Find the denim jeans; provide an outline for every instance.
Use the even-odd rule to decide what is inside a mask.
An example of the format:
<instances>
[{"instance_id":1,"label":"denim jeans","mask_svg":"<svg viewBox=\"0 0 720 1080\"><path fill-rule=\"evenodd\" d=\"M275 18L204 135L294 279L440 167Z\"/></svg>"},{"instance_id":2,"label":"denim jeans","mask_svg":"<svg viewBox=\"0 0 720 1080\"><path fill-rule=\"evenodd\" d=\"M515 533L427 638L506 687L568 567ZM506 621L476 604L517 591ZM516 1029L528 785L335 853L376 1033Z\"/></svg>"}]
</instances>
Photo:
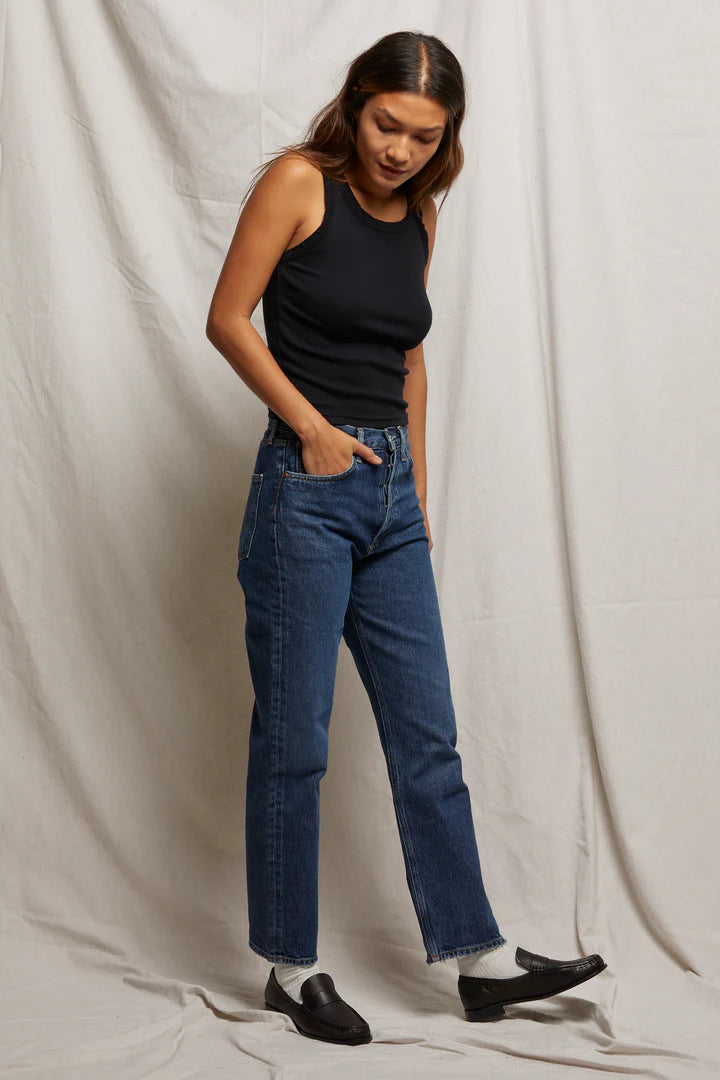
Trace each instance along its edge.
<instances>
[{"instance_id":1,"label":"denim jeans","mask_svg":"<svg viewBox=\"0 0 720 1080\"><path fill-rule=\"evenodd\" d=\"M328 737L340 640L344 636L370 700L386 762L408 885L429 963L504 944L483 885L468 788L463 780L442 624L423 516L417 496L407 426L376 428L334 424L377 452L383 463L374 465L355 454L348 469L325 476L304 471L299 438L284 421L270 416L258 448L239 537L237 576L244 594L246 615L245 640L255 699L251 718L246 796L246 857L250 948L268 961L309 965L317 961L319 818L319 783L327 769Z\"/></svg>"}]
</instances>

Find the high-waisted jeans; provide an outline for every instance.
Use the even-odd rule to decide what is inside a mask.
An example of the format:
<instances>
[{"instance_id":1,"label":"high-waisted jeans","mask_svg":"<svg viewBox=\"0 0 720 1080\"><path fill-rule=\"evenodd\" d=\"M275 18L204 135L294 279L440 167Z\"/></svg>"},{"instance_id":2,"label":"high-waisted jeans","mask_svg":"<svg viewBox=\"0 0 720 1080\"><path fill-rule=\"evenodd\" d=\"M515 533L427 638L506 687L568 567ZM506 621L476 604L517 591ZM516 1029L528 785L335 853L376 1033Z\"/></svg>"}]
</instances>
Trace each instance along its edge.
<instances>
[{"instance_id":1,"label":"high-waisted jeans","mask_svg":"<svg viewBox=\"0 0 720 1080\"><path fill-rule=\"evenodd\" d=\"M269 961L309 965L317 961L319 820L319 783L327 769L328 739L340 638L344 636L370 700L386 762L408 884L429 963L504 944L484 888L469 797L456 747L456 725L440 612L423 515L416 491L407 425L378 428L335 424L378 453L383 464L372 464L355 454L348 469L328 476L305 473L298 436L284 421L270 417L258 448L239 537L237 576L245 597L247 654L255 698L251 719L246 797L246 857L250 948Z\"/></svg>"}]
</instances>

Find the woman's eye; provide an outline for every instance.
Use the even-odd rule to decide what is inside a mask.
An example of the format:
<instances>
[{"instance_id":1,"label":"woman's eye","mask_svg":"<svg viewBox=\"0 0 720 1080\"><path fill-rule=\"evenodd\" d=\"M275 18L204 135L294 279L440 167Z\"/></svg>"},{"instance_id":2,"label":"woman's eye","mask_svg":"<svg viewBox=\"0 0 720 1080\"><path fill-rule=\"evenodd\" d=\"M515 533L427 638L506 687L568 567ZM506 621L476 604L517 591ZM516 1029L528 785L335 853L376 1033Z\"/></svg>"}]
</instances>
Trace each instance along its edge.
<instances>
[{"instance_id":1,"label":"woman's eye","mask_svg":"<svg viewBox=\"0 0 720 1080\"><path fill-rule=\"evenodd\" d=\"M390 128L386 128L378 123L377 125L380 131L384 133L388 133L393 131L394 129ZM434 140L430 139L424 139L420 138L419 141L424 144L429 144Z\"/></svg>"}]
</instances>

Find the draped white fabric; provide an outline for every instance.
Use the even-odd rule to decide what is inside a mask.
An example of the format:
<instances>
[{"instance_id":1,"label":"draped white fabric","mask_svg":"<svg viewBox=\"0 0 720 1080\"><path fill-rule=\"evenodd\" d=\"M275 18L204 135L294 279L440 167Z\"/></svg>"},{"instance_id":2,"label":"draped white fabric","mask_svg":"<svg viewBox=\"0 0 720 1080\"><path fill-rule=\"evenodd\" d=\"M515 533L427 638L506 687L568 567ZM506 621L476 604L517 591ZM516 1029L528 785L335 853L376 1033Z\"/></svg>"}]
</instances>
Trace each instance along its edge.
<instances>
[{"instance_id":1,"label":"draped white fabric","mask_svg":"<svg viewBox=\"0 0 720 1080\"><path fill-rule=\"evenodd\" d=\"M86 1080L301 1077L598 1077L703 1078L720 1073L720 879L717 860L720 675L720 387L718 357L720 7L709 0L493 0L448 4L419 0L395 4L209 0L3 0L0 193L2 272L2 873L0 877L1 1060L8 1076ZM374 1029L371 1045L335 1047L299 1036L288 1018L262 1009L268 963L247 947L243 791L252 698L235 561L238 532L266 410L204 336L208 305L252 170L279 147L301 137L313 113L338 91L348 61L382 35L401 28L438 34L459 57L469 82L464 170L441 210L428 288L435 319L426 343L428 506L461 750L488 894L505 937L552 958L602 952L608 971L563 995L512 1007L498 1024L468 1024L458 1000L456 961L427 965L407 885L384 759L370 705L346 647L341 647L327 773L321 784L320 965Z\"/></svg>"}]
</instances>

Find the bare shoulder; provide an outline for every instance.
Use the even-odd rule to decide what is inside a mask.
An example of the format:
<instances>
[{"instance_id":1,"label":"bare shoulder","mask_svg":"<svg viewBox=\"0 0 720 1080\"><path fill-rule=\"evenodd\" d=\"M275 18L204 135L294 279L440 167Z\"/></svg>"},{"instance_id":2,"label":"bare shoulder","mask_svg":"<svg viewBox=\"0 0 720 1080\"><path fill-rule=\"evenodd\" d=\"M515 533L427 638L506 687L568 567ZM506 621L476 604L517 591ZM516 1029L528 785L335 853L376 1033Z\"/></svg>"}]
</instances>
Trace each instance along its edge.
<instances>
[{"instance_id":1,"label":"bare shoulder","mask_svg":"<svg viewBox=\"0 0 720 1080\"><path fill-rule=\"evenodd\" d=\"M322 174L308 159L296 152L290 151L277 158L265 171L254 186L248 204L253 200L258 204L269 204L283 202L290 207L298 222L310 195Z\"/></svg>"},{"instance_id":2,"label":"bare shoulder","mask_svg":"<svg viewBox=\"0 0 720 1080\"><path fill-rule=\"evenodd\" d=\"M432 219L434 225L437 219L437 208L434 197L427 195L421 206L423 217L424 218Z\"/></svg>"},{"instance_id":3,"label":"bare shoulder","mask_svg":"<svg viewBox=\"0 0 720 1080\"><path fill-rule=\"evenodd\" d=\"M287 152L271 163L256 181L242 210L223 265L211 303L207 324L217 327L229 324L239 317L250 317L262 296L274 269L283 252L303 226L318 183L322 192L322 173L302 156L294 152Z\"/></svg>"},{"instance_id":4,"label":"bare shoulder","mask_svg":"<svg viewBox=\"0 0 720 1080\"><path fill-rule=\"evenodd\" d=\"M436 234L437 212L436 202L432 196L427 196L421 204L422 221L428 236L428 256L425 269L425 284L427 285L429 270L433 252Z\"/></svg>"},{"instance_id":5,"label":"bare shoulder","mask_svg":"<svg viewBox=\"0 0 720 1080\"><path fill-rule=\"evenodd\" d=\"M423 222L429 237L431 251L435 235L437 219L437 207L433 196L427 196L423 201L421 205L421 210Z\"/></svg>"},{"instance_id":6,"label":"bare shoulder","mask_svg":"<svg viewBox=\"0 0 720 1080\"><path fill-rule=\"evenodd\" d=\"M315 218L324 214L324 187L322 171L304 156L294 151L289 151L274 160L258 181L249 201L254 200L255 208L266 218L274 214L284 229L285 243L283 250L297 242L317 225Z\"/></svg>"},{"instance_id":7,"label":"bare shoulder","mask_svg":"<svg viewBox=\"0 0 720 1080\"><path fill-rule=\"evenodd\" d=\"M289 184L295 184L312 183L312 178L322 175L321 170L314 165L308 158L296 151L288 151L277 158L268 169L266 175L273 173L277 180Z\"/></svg>"}]
</instances>

